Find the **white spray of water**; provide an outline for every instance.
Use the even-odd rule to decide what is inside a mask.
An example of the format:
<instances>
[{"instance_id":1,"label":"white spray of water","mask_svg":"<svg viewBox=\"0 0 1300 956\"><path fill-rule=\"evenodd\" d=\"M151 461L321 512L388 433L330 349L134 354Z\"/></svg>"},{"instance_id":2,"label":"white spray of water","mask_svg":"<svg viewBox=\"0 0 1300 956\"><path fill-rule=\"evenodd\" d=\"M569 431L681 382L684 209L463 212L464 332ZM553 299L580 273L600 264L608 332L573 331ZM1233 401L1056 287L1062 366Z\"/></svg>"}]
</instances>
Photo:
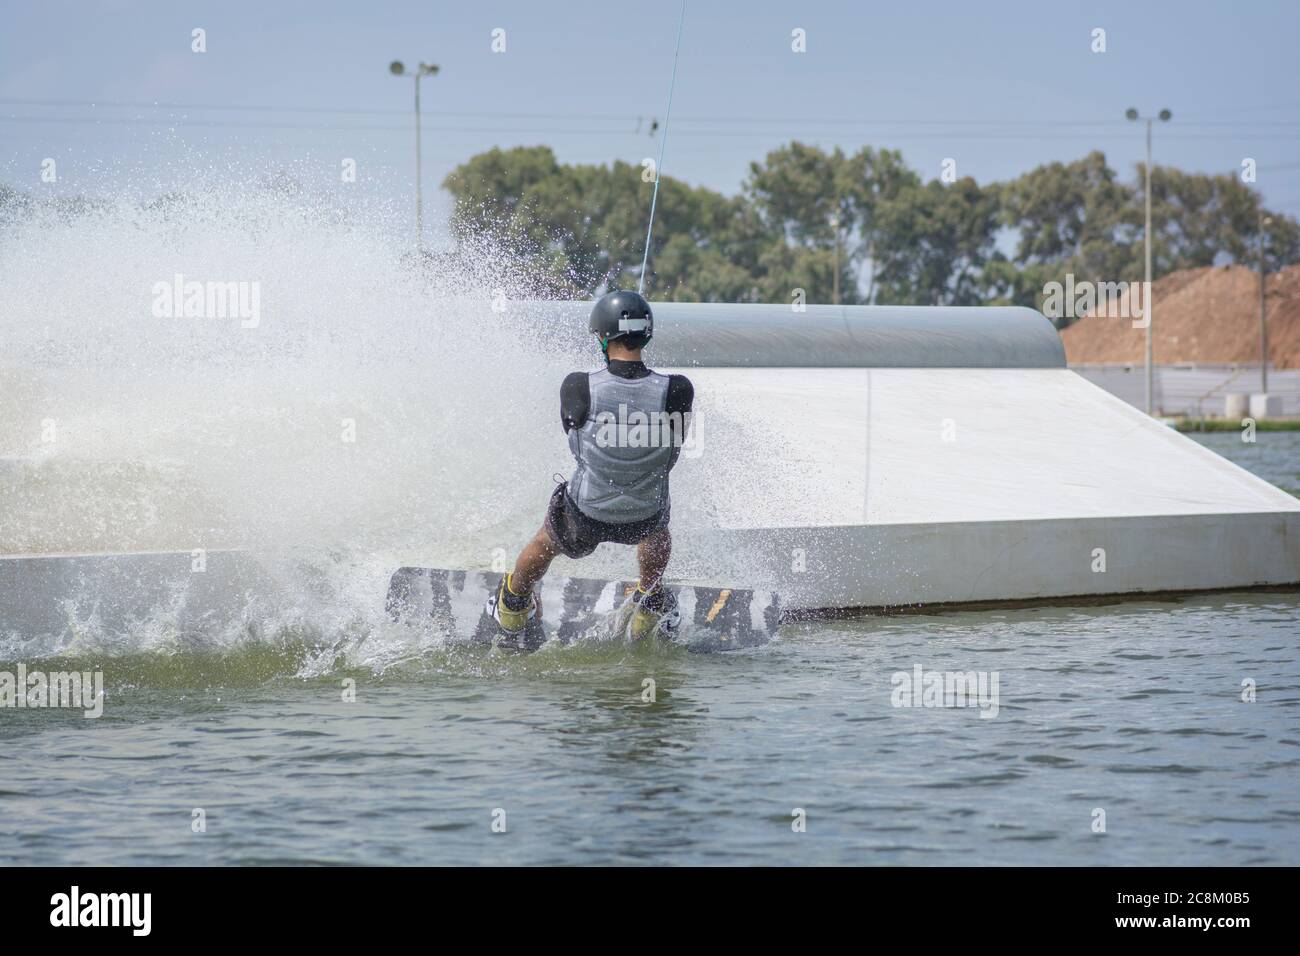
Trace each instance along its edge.
<instances>
[{"instance_id":1,"label":"white spray of water","mask_svg":"<svg viewBox=\"0 0 1300 956\"><path fill-rule=\"evenodd\" d=\"M0 417L0 450L34 462L33 488L52 493L45 522L6 510L6 550L96 550L241 546L390 548L427 547L510 523L512 507L527 508L527 495L512 494L522 470L550 464L555 381L577 359L521 345L520 319L492 312L492 300L527 297L530 282L487 246L415 271L394 232L336 211L310 207L276 191L238 192L232 189L189 194L143 207L123 201L68 220L46 210L10 228L0 284L7 387ZM179 275L186 281L247 283L258 289L258 324L231 317L156 316L156 288ZM59 494L60 488L76 487L76 501Z\"/></svg>"},{"instance_id":2,"label":"white spray of water","mask_svg":"<svg viewBox=\"0 0 1300 956\"><path fill-rule=\"evenodd\" d=\"M290 189L203 186L147 202L123 198L75 210L42 205L0 223L0 461L0 554L239 548L292 557L292 565L335 580L311 600L339 622L382 614L382 585L398 559L483 568L513 554L540 522L555 473L572 468L558 424L558 384L567 371L594 365L595 353L574 350L572 330L551 328L545 315L522 314L517 303L535 296L539 283L485 241L413 266L406 220L383 208L337 208L308 201ZM258 318L157 316L158 284L171 285L179 274L185 281L257 284ZM707 514L707 479L688 470L684 497L695 520Z\"/></svg>"}]
</instances>

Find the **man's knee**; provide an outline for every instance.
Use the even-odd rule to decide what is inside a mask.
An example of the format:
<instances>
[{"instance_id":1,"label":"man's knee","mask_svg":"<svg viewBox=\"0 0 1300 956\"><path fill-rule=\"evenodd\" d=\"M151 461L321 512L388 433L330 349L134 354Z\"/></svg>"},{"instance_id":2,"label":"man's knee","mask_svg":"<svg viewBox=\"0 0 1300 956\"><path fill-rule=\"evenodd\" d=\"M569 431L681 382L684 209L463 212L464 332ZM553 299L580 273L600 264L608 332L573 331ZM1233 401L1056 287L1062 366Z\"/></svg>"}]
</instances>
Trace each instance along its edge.
<instances>
[{"instance_id":1,"label":"man's knee","mask_svg":"<svg viewBox=\"0 0 1300 956\"><path fill-rule=\"evenodd\" d=\"M549 558L553 558L559 554L560 550L544 525L536 532L532 542L534 548L545 553Z\"/></svg>"}]
</instances>

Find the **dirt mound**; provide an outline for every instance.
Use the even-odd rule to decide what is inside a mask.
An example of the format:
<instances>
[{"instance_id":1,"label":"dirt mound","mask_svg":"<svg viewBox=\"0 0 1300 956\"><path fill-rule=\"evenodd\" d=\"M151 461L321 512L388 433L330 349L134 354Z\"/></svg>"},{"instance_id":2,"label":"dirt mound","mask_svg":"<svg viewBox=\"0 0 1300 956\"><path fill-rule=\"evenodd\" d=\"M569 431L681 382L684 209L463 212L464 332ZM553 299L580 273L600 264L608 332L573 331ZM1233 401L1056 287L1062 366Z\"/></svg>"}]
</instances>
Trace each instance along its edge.
<instances>
[{"instance_id":1,"label":"dirt mound","mask_svg":"<svg viewBox=\"0 0 1300 956\"><path fill-rule=\"evenodd\" d=\"M1185 270L1165 276L1154 283L1153 359L1157 364L1194 363L1259 363L1259 273L1240 265ZM1125 299L1103 311L1085 316L1061 332L1069 363L1141 363L1144 354L1145 330L1133 326ZM1267 317L1270 363L1276 368L1300 368L1300 264L1267 277Z\"/></svg>"}]
</instances>

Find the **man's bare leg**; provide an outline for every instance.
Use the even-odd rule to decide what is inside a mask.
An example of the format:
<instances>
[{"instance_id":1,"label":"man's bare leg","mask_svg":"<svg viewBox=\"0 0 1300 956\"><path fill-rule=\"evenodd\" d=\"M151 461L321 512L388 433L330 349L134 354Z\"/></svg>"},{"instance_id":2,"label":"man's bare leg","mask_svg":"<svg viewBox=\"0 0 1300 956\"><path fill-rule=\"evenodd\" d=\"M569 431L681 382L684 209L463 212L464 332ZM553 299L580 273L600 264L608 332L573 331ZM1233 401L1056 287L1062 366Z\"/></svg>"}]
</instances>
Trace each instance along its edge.
<instances>
[{"instance_id":1,"label":"man's bare leg","mask_svg":"<svg viewBox=\"0 0 1300 956\"><path fill-rule=\"evenodd\" d=\"M508 590L517 596L523 596L529 593L537 582L544 576L554 558L560 553L543 526L519 554L514 570L508 580Z\"/></svg>"},{"instance_id":2,"label":"man's bare leg","mask_svg":"<svg viewBox=\"0 0 1300 956\"><path fill-rule=\"evenodd\" d=\"M640 575L638 592L630 603L630 617L626 618L629 638L639 640L662 628L661 636L669 638L676 632L676 600L669 590L659 587L671 554L671 536L667 528L661 528L641 541L637 551Z\"/></svg>"},{"instance_id":3,"label":"man's bare leg","mask_svg":"<svg viewBox=\"0 0 1300 956\"><path fill-rule=\"evenodd\" d=\"M639 543L637 552L640 576L639 584L642 591L650 591L664 574L671 554L672 543L670 531L665 527L654 532Z\"/></svg>"}]
</instances>

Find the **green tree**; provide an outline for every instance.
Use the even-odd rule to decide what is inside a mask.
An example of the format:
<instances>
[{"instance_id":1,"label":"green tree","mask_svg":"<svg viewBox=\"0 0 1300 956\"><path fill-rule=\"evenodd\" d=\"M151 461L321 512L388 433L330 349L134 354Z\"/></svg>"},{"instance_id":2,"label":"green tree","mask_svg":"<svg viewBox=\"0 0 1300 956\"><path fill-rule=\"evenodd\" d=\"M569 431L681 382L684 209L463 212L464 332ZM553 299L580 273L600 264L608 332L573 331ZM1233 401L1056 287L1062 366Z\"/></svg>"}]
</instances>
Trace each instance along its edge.
<instances>
[{"instance_id":1,"label":"green tree","mask_svg":"<svg viewBox=\"0 0 1300 956\"><path fill-rule=\"evenodd\" d=\"M1152 171L1153 233L1156 239L1153 249L1153 272L1158 275L1177 270L1219 264L1229 261L1257 267L1261 217L1273 220L1266 228L1266 261L1271 271L1296 261L1298 249L1286 239L1297 232L1294 218L1264 210L1259 192L1245 183L1234 173L1212 175L1189 173L1170 167L1155 166ZM1138 175L1140 182L1145 169L1139 164Z\"/></svg>"},{"instance_id":2,"label":"green tree","mask_svg":"<svg viewBox=\"0 0 1300 956\"><path fill-rule=\"evenodd\" d=\"M878 204L919 183L918 177L905 166L898 152L865 148L850 156L838 148L829 153L796 141L768 153L763 161L753 163L743 191L766 225L789 246L804 249L806 256L769 247L766 254L771 265L782 272L783 279L773 279L773 286L795 281L813 300L851 302L870 300L871 286L864 295L859 284L864 263L873 259L879 236L876 220Z\"/></svg>"},{"instance_id":3,"label":"green tree","mask_svg":"<svg viewBox=\"0 0 1300 956\"><path fill-rule=\"evenodd\" d=\"M731 197L662 177L646 290L659 299L788 302L795 289L803 289L808 300L929 304L1016 303L1040 307L1046 284L1072 273L1078 279L1105 282L1141 279L1143 271L1143 198L1137 185L1121 182L1099 151L1068 163L1050 162L1005 183L981 187L972 180L922 183L897 152L865 147L850 156L793 141L752 164L740 195ZM639 279L652 186L632 164L562 166L547 146L488 150L455 169L444 183L456 199L451 228L467 244L485 237L541 279L540 286L560 296L614 284L633 288ZM1153 273L1230 261L1256 266L1262 217L1268 215L1263 244L1270 271L1300 260L1300 230L1294 218L1263 212L1258 194L1233 175L1207 176L1160 166L1153 171ZM1014 247L1009 259L997 247L1003 235Z\"/></svg>"},{"instance_id":4,"label":"green tree","mask_svg":"<svg viewBox=\"0 0 1300 956\"><path fill-rule=\"evenodd\" d=\"M1137 196L1132 188L1119 182L1115 171L1107 165L1103 154L1095 151L1071 163L1054 162L1040 166L1003 185L1000 190L1001 220L1018 237L1012 259L1014 268L1002 270L1008 301L1033 307L1041 306L1046 282L1063 281L1067 272L1081 280L1108 281L1141 279L1140 219L1133 219Z\"/></svg>"},{"instance_id":5,"label":"green tree","mask_svg":"<svg viewBox=\"0 0 1300 956\"><path fill-rule=\"evenodd\" d=\"M489 150L452 171L443 184L455 197L452 232L464 242L487 236L530 266L566 279L578 288L592 290L611 284L634 288L639 278L653 183L644 181L641 168L619 161L610 166L560 166L548 147ZM764 227L743 201L662 176L646 288L661 299L677 295L696 300L752 298Z\"/></svg>"},{"instance_id":6,"label":"green tree","mask_svg":"<svg viewBox=\"0 0 1300 956\"><path fill-rule=\"evenodd\" d=\"M1002 270L989 268L1004 258L995 250L999 217L998 189L983 189L969 176L948 186L936 180L925 185L902 189L894 198L881 202L878 209L879 247L877 275L881 301L893 304L940 305L974 305L998 294L997 281L1002 278Z\"/></svg>"}]
</instances>

